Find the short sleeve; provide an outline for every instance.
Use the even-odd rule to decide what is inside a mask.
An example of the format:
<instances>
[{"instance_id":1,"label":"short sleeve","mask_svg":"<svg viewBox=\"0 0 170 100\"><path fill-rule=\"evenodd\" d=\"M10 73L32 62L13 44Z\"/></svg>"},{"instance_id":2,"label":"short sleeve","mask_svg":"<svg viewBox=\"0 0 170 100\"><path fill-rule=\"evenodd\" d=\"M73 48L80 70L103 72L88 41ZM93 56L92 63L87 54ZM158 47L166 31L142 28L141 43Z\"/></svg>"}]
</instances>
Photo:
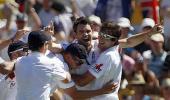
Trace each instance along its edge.
<instances>
[{"instance_id":1,"label":"short sleeve","mask_svg":"<svg viewBox=\"0 0 170 100\"><path fill-rule=\"evenodd\" d=\"M105 72L107 69L111 67L111 60L110 56L106 55L100 55L96 62L96 63L91 66L90 65L89 71L94 77L98 78L102 76Z\"/></svg>"},{"instance_id":2,"label":"short sleeve","mask_svg":"<svg viewBox=\"0 0 170 100\"><path fill-rule=\"evenodd\" d=\"M57 79L58 80L62 80L66 79L67 74L65 70L64 70L62 65L57 66L59 65L57 64L55 64L51 66L52 73L51 73L53 78ZM61 63L60 62L60 64L61 64Z\"/></svg>"},{"instance_id":3,"label":"short sleeve","mask_svg":"<svg viewBox=\"0 0 170 100\"><path fill-rule=\"evenodd\" d=\"M75 86L74 80L73 82L72 80L67 83L65 83L61 81L58 82L59 88L65 89L70 88L74 86Z\"/></svg>"}]
</instances>

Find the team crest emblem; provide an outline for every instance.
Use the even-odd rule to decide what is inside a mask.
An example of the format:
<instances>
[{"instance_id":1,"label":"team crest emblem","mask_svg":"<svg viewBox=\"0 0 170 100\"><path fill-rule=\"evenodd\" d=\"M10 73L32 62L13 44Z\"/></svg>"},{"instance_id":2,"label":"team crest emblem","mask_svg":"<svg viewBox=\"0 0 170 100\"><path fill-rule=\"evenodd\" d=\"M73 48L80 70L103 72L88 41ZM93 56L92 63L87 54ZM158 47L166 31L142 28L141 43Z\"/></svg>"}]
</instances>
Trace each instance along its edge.
<instances>
[{"instance_id":1,"label":"team crest emblem","mask_svg":"<svg viewBox=\"0 0 170 100\"><path fill-rule=\"evenodd\" d=\"M95 66L93 66L93 68L96 72L100 72L101 70L101 66L102 68L103 64L95 64Z\"/></svg>"}]
</instances>

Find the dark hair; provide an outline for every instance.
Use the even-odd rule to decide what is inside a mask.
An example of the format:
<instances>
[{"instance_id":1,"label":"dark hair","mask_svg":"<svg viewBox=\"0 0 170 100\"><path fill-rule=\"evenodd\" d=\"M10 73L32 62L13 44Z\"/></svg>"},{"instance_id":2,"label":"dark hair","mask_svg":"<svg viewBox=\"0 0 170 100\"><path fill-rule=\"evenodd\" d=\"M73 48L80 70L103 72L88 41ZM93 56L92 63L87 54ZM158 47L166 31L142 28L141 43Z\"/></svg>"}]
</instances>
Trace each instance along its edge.
<instances>
[{"instance_id":1,"label":"dark hair","mask_svg":"<svg viewBox=\"0 0 170 100\"><path fill-rule=\"evenodd\" d=\"M73 56L75 56L79 58L80 59L86 59L87 57L87 52L85 47L84 46L77 43L73 43L69 45L64 52L67 53L69 53Z\"/></svg>"},{"instance_id":2,"label":"dark hair","mask_svg":"<svg viewBox=\"0 0 170 100\"><path fill-rule=\"evenodd\" d=\"M49 41L51 38L50 36L46 34L42 31L33 31L29 34L28 39L28 45L30 50L35 51L39 51L39 49L43 46L45 42Z\"/></svg>"},{"instance_id":3,"label":"dark hair","mask_svg":"<svg viewBox=\"0 0 170 100\"><path fill-rule=\"evenodd\" d=\"M76 57L80 59L85 61L89 66L90 64L87 59L87 52L85 47L84 46L77 43L73 43L71 44L66 48L64 52L66 53L70 53L73 57ZM83 62L80 62L80 64L83 64Z\"/></svg>"},{"instance_id":4,"label":"dark hair","mask_svg":"<svg viewBox=\"0 0 170 100\"><path fill-rule=\"evenodd\" d=\"M81 17L77 19L76 20L73 25L73 29L75 33L77 32L77 28L79 24L87 25L88 23L90 26L90 21L85 17Z\"/></svg>"},{"instance_id":5,"label":"dark hair","mask_svg":"<svg viewBox=\"0 0 170 100\"><path fill-rule=\"evenodd\" d=\"M8 48L8 52L7 50L9 58L12 59L11 56L11 52L15 52L14 51L24 48L22 49L28 49L27 44L21 41L16 41L18 42L11 43Z\"/></svg>"},{"instance_id":6,"label":"dark hair","mask_svg":"<svg viewBox=\"0 0 170 100\"><path fill-rule=\"evenodd\" d=\"M116 37L116 39L112 39L112 41L116 41L116 46L118 43L118 41L121 35L121 28L118 24L117 26L117 23L113 22L104 22L102 25L101 30L100 28L100 32L102 32L106 34L108 34L112 36Z\"/></svg>"},{"instance_id":7,"label":"dark hair","mask_svg":"<svg viewBox=\"0 0 170 100\"><path fill-rule=\"evenodd\" d=\"M65 6L61 3L57 1L53 1L53 4L52 2L51 8L55 10L56 12L63 13L66 11Z\"/></svg>"}]
</instances>

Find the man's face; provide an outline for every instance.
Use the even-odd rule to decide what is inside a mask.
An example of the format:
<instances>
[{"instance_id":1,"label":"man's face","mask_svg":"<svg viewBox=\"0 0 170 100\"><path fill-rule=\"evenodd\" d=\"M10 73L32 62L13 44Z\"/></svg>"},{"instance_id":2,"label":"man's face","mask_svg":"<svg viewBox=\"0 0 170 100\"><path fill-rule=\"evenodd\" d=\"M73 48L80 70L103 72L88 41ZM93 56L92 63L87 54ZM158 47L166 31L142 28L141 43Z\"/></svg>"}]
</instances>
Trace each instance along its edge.
<instances>
[{"instance_id":1,"label":"man's face","mask_svg":"<svg viewBox=\"0 0 170 100\"><path fill-rule=\"evenodd\" d=\"M91 46L92 36L92 30L89 24L83 25L84 24L80 24L77 26L76 37L76 38L80 44L85 46L86 47Z\"/></svg>"},{"instance_id":2,"label":"man's face","mask_svg":"<svg viewBox=\"0 0 170 100\"><path fill-rule=\"evenodd\" d=\"M130 30L128 27L125 27L121 29L121 38L120 36L121 39L126 38L127 38L128 34Z\"/></svg>"},{"instance_id":3,"label":"man's face","mask_svg":"<svg viewBox=\"0 0 170 100\"><path fill-rule=\"evenodd\" d=\"M166 86L168 87L163 87L163 94L167 96L169 96L170 92L170 87Z\"/></svg>"},{"instance_id":4,"label":"man's face","mask_svg":"<svg viewBox=\"0 0 170 100\"><path fill-rule=\"evenodd\" d=\"M84 65L84 61L83 60L78 58L78 57L73 56L69 53L65 53L64 55L64 59L66 63L67 63L70 68L71 66L71 69L75 69L82 65L83 63Z\"/></svg>"},{"instance_id":5,"label":"man's face","mask_svg":"<svg viewBox=\"0 0 170 100\"><path fill-rule=\"evenodd\" d=\"M92 23L90 24L93 31L99 32L100 30L101 25L98 24L94 22L90 22Z\"/></svg>"},{"instance_id":6,"label":"man's face","mask_svg":"<svg viewBox=\"0 0 170 100\"><path fill-rule=\"evenodd\" d=\"M111 35L100 32L99 33L99 39L98 37L99 41L99 42L98 46L101 51L104 51L109 48L113 46L115 42L111 40L111 38L112 40Z\"/></svg>"},{"instance_id":7,"label":"man's face","mask_svg":"<svg viewBox=\"0 0 170 100\"><path fill-rule=\"evenodd\" d=\"M159 42L151 40L150 45L151 43L151 49L158 52L162 51L163 47L163 42Z\"/></svg>"}]
</instances>

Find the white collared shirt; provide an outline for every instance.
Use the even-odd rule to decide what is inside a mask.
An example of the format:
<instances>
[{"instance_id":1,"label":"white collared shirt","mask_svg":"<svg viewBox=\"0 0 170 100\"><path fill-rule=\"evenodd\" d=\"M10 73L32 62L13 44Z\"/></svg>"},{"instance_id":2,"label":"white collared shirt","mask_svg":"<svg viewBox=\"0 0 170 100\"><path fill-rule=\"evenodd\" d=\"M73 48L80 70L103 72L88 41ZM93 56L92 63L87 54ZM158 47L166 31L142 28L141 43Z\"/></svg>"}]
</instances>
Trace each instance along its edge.
<instances>
[{"instance_id":1,"label":"white collared shirt","mask_svg":"<svg viewBox=\"0 0 170 100\"><path fill-rule=\"evenodd\" d=\"M57 81L66 79L66 74L62 67L55 62L55 61L50 59L43 54L42 54L38 52L34 52L26 56L25 56L19 59L18 60L16 63L15 70L17 85L17 100L50 100L50 98L49 96L52 89L52 85L55 79L57 85Z\"/></svg>"},{"instance_id":2,"label":"white collared shirt","mask_svg":"<svg viewBox=\"0 0 170 100\"><path fill-rule=\"evenodd\" d=\"M109 94L106 94L98 96L89 99L92 100L118 100L118 92L120 85L122 70L121 60L120 55L118 51L119 46L114 46L101 53L96 62L90 66L88 68L89 71L96 79L91 82L85 86L83 87L76 87L80 90L96 90L101 88L107 83L111 81L114 83L119 83L117 89L116 87L115 91Z\"/></svg>"}]
</instances>

